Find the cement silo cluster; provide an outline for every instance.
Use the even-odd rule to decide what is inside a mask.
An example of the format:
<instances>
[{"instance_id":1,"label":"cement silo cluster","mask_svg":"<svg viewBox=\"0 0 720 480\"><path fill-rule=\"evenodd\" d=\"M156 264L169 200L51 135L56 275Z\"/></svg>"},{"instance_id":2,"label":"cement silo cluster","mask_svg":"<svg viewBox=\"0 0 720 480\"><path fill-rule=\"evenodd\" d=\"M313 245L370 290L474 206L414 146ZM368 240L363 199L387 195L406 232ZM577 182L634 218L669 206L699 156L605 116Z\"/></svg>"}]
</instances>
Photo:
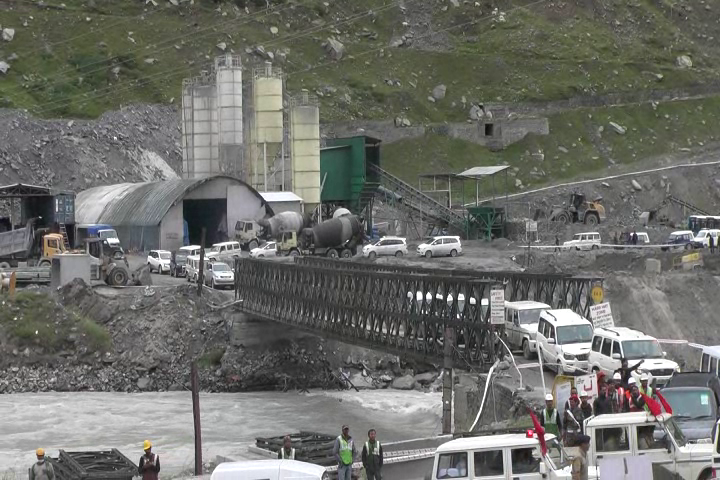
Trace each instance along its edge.
<instances>
[{"instance_id":1,"label":"cement silo cluster","mask_svg":"<svg viewBox=\"0 0 720 480\"><path fill-rule=\"evenodd\" d=\"M216 58L208 70L196 77L183 80L182 112L183 177L193 179L222 174L239 178L261 192L292 191L303 199L306 213L319 207L321 193L319 114L317 98L309 95L289 96L285 87L285 78L281 69L268 62L259 65L243 66L240 55L226 54Z\"/></svg>"}]
</instances>

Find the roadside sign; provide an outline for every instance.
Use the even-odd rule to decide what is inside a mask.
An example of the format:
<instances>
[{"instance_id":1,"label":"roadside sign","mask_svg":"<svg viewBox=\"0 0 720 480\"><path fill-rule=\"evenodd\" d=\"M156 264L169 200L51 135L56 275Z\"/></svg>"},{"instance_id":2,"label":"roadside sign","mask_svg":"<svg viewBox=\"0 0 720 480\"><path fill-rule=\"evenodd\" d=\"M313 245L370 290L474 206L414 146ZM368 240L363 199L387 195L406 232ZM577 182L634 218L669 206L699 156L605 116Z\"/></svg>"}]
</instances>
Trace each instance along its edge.
<instances>
[{"instance_id":1,"label":"roadside sign","mask_svg":"<svg viewBox=\"0 0 720 480\"><path fill-rule=\"evenodd\" d=\"M593 373L593 374L579 376L575 378L575 386L579 394L584 391L586 391L588 395L588 400L591 404L593 399L597 397L598 393L597 375Z\"/></svg>"},{"instance_id":2,"label":"roadside sign","mask_svg":"<svg viewBox=\"0 0 720 480\"><path fill-rule=\"evenodd\" d=\"M491 325L500 325L504 324L505 318L505 310L504 289L493 289L490 293L490 304L491 310L490 321Z\"/></svg>"},{"instance_id":3,"label":"roadside sign","mask_svg":"<svg viewBox=\"0 0 720 480\"><path fill-rule=\"evenodd\" d=\"M526 221L526 232L529 233L537 232L537 222L535 221Z\"/></svg>"},{"instance_id":4,"label":"roadside sign","mask_svg":"<svg viewBox=\"0 0 720 480\"><path fill-rule=\"evenodd\" d=\"M610 304L606 302L596 305L590 306L590 316L593 323L594 328L610 328L614 326L614 322L610 308Z\"/></svg>"},{"instance_id":5,"label":"roadside sign","mask_svg":"<svg viewBox=\"0 0 720 480\"><path fill-rule=\"evenodd\" d=\"M602 286L598 285L594 286L593 285L591 292L591 296L595 304L599 304L603 302L604 298L604 294Z\"/></svg>"}]
</instances>

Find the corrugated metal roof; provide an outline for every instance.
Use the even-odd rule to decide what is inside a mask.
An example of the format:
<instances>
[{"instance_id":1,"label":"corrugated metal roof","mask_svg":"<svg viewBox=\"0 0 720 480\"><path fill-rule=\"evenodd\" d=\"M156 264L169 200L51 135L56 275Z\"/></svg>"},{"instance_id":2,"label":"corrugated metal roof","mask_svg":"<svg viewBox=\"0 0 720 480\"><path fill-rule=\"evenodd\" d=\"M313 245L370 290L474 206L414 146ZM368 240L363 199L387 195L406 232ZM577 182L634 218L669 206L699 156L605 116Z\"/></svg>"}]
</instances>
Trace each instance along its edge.
<instances>
[{"instance_id":1,"label":"corrugated metal roof","mask_svg":"<svg viewBox=\"0 0 720 480\"><path fill-rule=\"evenodd\" d=\"M266 201L270 203L285 202L303 202L303 199L294 193L292 192L260 192L260 194Z\"/></svg>"},{"instance_id":2,"label":"corrugated metal roof","mask_svg":"<svg viewBox=\"0 0 720 480\"><path fill-rule=\"evenodd\" d=\"M186 193L209 181L219 178L229 179L247 187L262 199L261 195L242 181L229 177L217 176L199 179L185 180L169 180L156 182L134 183L128 183L91 188L77 194L76 201L76 222L83 224L108 224L114 226L154 226L158 225L171 207L183 198Z\"/></svg>"},{"instance_id":3,"label":"corrugated metal roof","mask_svg":"<svg viewBox=\"0 0 720 480\"><path fill-rule=\"evenodd\" d=\"M481 166L477 167L473 167L457 175L472 178L477 178L486 176L490 176L496 174L509 168L509 166Z\"/></svg>"}]
</instances>

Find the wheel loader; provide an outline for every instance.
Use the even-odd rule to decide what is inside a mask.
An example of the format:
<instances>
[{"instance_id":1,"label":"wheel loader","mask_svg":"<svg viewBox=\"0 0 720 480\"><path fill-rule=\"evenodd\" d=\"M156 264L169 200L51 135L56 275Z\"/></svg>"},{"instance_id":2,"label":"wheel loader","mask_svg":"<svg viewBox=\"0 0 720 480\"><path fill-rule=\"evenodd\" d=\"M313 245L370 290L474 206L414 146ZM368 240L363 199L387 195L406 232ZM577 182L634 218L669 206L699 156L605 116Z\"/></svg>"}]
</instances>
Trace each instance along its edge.
<instances>
[{"instance_id":1,"label":"wheel loader","mask_svg":"<svg viewBox=\"0 0 720 480\"><path fill-rule=\"evenodd\" d=\"M601 205L602 197L599 197L592 201L587 201L585 195L580 193L571 193L568 204L561 206L554 206L548 218L551 221L556 221L564 224L577 223L583 223L587 225L596 225L606 220L605 208Z\"/></svg>"}]
</instances>

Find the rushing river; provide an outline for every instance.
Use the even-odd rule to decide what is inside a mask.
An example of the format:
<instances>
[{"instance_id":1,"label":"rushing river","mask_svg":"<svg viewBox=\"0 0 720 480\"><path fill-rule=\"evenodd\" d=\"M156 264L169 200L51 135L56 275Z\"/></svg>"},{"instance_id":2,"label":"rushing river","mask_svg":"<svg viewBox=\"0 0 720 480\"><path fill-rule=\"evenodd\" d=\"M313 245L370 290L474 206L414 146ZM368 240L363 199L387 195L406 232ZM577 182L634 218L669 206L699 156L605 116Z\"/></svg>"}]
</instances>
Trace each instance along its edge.
<instances>
[{"instance_id":1,"label":"rushing river","mask_svg":"<svg viewBox=\"0 0 720 480\"><path fill-rule=\"evenodd\" d=\"M0 394L0 472L11 470L24 473L34 460L34 450L41 446L54 457L61 448L70 451L94 450L116 448L134 461L142 454L142 441L149 438L155 446L154 451L160 455L163 469L167 474L191 468L193 461L193 422L190 392L127 394L126 393L89 393ZM202 394L200 398L204 459L212 459L217 455L238 459L253 458L246 450L257 436L275 436L302 430L333 434L338 433L342 424L348 424L355 438L365 440L368 428L377 428L379 439L386 441L409 439L438 434L440 430L441 394L383 390L354 392L315 392L304 394L271 392L227 394Z\"/></svg>"}]
</instances>

